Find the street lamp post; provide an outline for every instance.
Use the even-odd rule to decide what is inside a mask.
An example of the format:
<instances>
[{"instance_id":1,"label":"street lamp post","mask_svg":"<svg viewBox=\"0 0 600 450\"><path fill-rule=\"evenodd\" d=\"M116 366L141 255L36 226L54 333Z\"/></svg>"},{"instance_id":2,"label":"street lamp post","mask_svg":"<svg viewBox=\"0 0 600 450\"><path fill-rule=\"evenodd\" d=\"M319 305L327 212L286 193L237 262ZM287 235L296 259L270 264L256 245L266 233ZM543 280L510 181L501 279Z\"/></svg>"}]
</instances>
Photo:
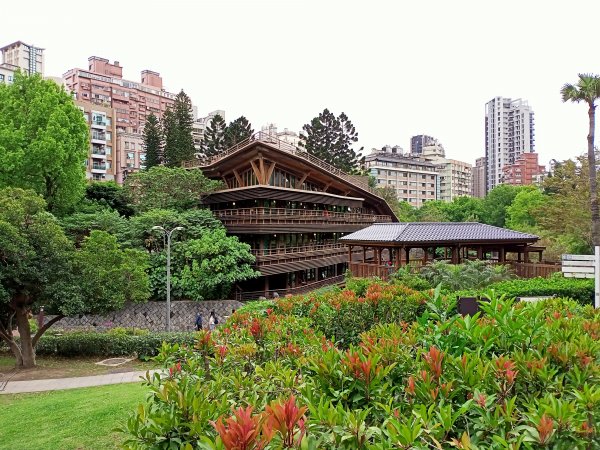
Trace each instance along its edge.
<instances>
[{"instance_id":1,"label":"street lamp post","mask_svg":"<svg viewBox=\"0 0 600 450\"><path fill-rule=\"evenodd\" d=\"M161 226L154 226L151 230L159 230L166 236L167 240L167 275L166 279L167 291L167 302L166 325L166 331L171 332L170 311L171 313L170 296L170 250L171 240L172 234L176 231L180 231L184 229L183 227L176 227L169 231L167 231Z\"/></svg>"}]
</instances>

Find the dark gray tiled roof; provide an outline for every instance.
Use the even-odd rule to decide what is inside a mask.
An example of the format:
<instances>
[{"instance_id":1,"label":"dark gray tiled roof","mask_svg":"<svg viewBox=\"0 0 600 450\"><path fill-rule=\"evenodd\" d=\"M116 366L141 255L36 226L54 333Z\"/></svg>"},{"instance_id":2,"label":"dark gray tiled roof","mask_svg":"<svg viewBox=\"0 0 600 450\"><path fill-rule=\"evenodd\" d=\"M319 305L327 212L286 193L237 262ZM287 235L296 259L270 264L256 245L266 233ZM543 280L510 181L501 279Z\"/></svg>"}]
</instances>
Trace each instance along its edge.
<instances>
[{"instance_id":1,"label":"dark gray tiled roof","mask_svg":"<svg viewBox=\"0 0 600 450\"><path fill-rule=\"evenodd\" d=\"M375 242L448 242L507 241L534 242L538 240L539 236L475 222L412 222L410 223L378 223L343 237L340 240Z\"/></svg>"}]
</instances>

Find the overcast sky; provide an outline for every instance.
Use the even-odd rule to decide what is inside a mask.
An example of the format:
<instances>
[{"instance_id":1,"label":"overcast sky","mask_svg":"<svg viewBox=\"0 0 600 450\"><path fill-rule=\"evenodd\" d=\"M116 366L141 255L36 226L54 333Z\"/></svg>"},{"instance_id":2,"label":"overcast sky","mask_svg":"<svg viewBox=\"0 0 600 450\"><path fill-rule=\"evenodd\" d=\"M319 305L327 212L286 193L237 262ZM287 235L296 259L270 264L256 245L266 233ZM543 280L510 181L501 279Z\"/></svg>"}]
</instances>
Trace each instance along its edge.
<instances>
[{"instance_id":1,"label":"overcast sky","mask_svg":"<svg viewBox=\"0 0 600 450\"><path fill-rule=\"evenodd\" d=\"M244 114L258 131L266 122L296 131L326 107L335 113L346 112L359 133L359 144L367 149L397 144L407 150L412 134L430 134L442 141L448 157L472 162L484 153L484 104L496 95L526 99L535 110L536 148L542 162L571 157L586 151L587 117L585 105L562 104L558 91L565 82L576 82L578 72L600 72L600 55L598 49L600 5L599 0L508 0L370 1L206 0L107 0L91 2L25 0L4 2L0 8L0 45L19 40L45 48L46 75L61 75L72 67L87 68L87 58L92 55L120 61L126 78L138 82L143 68L160 72L167 89L175 93L184 88L202 115L216 109L225 109L227 121Z\"/></svg>"}]
</instances>

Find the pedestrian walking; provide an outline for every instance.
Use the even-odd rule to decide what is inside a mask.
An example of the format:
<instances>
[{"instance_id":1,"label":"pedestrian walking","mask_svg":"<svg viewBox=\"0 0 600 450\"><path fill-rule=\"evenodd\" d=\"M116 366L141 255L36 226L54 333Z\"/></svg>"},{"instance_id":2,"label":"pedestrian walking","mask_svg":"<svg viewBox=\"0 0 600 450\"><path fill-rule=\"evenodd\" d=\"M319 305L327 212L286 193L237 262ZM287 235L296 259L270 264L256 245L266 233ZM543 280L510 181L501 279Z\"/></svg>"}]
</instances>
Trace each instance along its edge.
<instances>
[{"instance_id":1,"label":"pedestrian walking","mask_svg":"<svg viewBox=\"0 0 600 450\"><path fill-rule=\"evenodd\" d=\"M196 330L199 331L203 328L203 324L202 317L200 313L197 313L195 322Z\"/></svg>"},{"instance_id":2,"label":"pedestrian walking","mask_svg":"<svg viewBox=\"0 0 600 450\"><path fill-rule=\"evenodd\" d=\"M209 328L211 331L215 329L216 325L218 325L218 320L216 316L214 311L211 311L209 319Z\"/></svg>"}]
</instances>

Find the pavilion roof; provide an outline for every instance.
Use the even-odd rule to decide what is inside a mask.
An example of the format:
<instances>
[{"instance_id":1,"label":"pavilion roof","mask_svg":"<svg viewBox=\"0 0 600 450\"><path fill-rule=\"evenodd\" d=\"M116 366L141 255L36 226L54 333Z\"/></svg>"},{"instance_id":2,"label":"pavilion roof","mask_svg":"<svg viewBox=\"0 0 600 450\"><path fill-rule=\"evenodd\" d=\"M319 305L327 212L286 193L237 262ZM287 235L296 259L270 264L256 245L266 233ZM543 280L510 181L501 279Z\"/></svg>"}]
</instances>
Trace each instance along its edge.
<instances>
[{"instance_id":1,"label":"pavilion roof","mask_svg":"<svg viewBox=\"0 0 600 450\"><path fill-rule=\"evenodd\" d=\"M475 222L410 222L408 223L377 223L363 229L340 238L341 241L358 242L421 243L429 243L478 242L482 243L507 242L517 242L521 243L536 242L539 236Z\"/></svg>"}]
</instances>

